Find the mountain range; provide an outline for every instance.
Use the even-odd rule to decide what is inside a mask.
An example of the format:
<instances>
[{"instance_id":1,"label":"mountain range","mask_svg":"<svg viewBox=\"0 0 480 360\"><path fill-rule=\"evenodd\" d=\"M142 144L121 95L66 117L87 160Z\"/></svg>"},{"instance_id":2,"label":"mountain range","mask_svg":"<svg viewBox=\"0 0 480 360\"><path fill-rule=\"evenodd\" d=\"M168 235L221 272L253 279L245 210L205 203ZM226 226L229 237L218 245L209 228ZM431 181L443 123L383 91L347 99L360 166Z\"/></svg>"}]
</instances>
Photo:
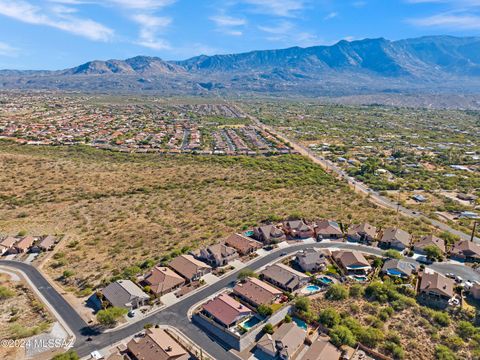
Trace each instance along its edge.
<instances>
[{"instance_id":1,"label":"mountain range","mask_svg":"<svg viewBox=\"0 0 480 360\"><path fill-rule=\"evenodd\" d=\"M378 93L477 93L480 89L480 37L430 36L396 41L390 41L382 38L353 41L341 41L331 46L295 47L277 50L263 50L237 54L207 56L203 55L180 61L165 61L157 57L139 56L124 60L92 61L73 68L55 71L34 71L0 70L0 89L44 89L113 92L150 92L166 94L251 93L315 96L367 94Z\"/></svg>"}]
</instances>

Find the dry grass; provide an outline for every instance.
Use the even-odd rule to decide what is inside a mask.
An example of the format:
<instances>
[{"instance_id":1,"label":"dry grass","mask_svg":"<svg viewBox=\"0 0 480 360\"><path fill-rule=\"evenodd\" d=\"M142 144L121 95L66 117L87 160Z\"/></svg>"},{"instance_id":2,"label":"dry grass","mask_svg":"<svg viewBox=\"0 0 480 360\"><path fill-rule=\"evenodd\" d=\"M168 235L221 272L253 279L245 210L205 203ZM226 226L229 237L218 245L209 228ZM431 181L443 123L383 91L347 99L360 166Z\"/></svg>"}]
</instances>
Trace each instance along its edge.
<instances>
[{"instance_id":1,"label":"dry grass","mask_svg":"<svg viewBox=\"0 0 480 360\"><path fill-rule=\"evenodd\" d=\"M38 301L30 289L22 282L14 282L10 280L9 276L0 273L0 286L9 290L13 296L0 299L0 339L16 339L25 338L47 330L52 320L51 316L45 309L42 303Z\"/></svg>"},{"instance_id":2,"label":"dry grass","mask_svg":"<svg viewBox=\"0 0 480 360\"><path fill-rule=\"evenodd\" d=\"M29 147L0 142L0 228L7 233L15 234L22 230L34 235L47 234L66 234L55 255L47 269L57 278L66 269L73 270L74 274L65 285L78 289L96 286L103 280L120 273L127 267L149 259L158 260L166 253L184 246L197 247L201 244L215 242L232 232L241 230L270 218L282 218L292 215L300 215L311 219L320 217L333 218L342 221L368 221L379 226L396 224L395 213L379 209L327 175L318 166L299 156L283 156L267 158L138 155L113 153L82 147ZM428 231L428 225L401 218L399 223L408 230L420 233Z\"/></svg>"}]
</instances>

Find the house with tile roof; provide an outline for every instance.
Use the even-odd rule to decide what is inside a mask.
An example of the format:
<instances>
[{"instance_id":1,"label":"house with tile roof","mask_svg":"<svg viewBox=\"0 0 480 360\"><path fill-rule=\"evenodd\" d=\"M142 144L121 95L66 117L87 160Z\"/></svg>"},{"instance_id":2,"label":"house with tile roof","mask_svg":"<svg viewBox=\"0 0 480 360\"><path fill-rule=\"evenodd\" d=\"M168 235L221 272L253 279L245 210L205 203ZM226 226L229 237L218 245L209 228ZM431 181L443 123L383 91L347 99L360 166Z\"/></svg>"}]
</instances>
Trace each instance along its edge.
<instances>
[{"instance_id":1,"label":"house with tile roof","mask_svg":"<svg viewBox=\"0 0 480 360\"><path fill-rule=\"evenodd\" d=\"M283 323L272 335L268 334L264 334L262 338L257 343L257 348L272 358L283 360L293 359L299 352L305 340L306 335L306 331L298 326L295 322L290 322L288 323Z\"/></svg>"},{"instance_id":2,"label":"house with tile roof","mask_svg":"<svg viewBox=\"0 0 480 360\"><path fill-rule=\"evenodd\" d=\"M173 291L179 288L185 284L185 279L179 275L171 269L167 267L155 266L151 271L146 274L142 282L144 284L150 287L152 293L153 293L157 296L161 296L168 293Z\"/></svg>"},{"instance_id":3,"label":"house with tile roof","mask_svg":"<svg viewBox=\"0 0 480 360\"><path fill-rule=\"evenodd\" d=\"M226 293L223 293L205 303L202 307L202 314L210 318L223 327L230 328L238 324L247 317L252 315L254 313L249 308L234 299Z\"/></svg>"},{"instance_id":4,"label":"house with tile roof","mask_svg":"<svg viewBox=\"0 0 480 360\"><path fill-rule=\"evenodd\" d=\"M234 248L222 243L217 243L201 249L200 250L198 257L200 260L204 261L213 267L219 267L227 265L230 262L238 258L239 256L238 252Z\"/></svg>"},{"instance_id":5,"label":"house with tile roof","mask_svg":"<svg viewBox=\"0 0 480 360\"><path fill-rule=\"evenodd\" d=\"M315 223L315 235L318 240L329 239L343 239L343 233L341 229L339 224L335 221L331 220L320 220Z\"/></svg>"},{"instance_id":6,"label":"house with tile roof","mask_svg":"<svg viewBox=\"0 0 480 360\"><path fill-rule=\"evenodd\" d=\"M452 247L450 251L450 257L453 259L463 261L472 262L476 262L480 261L480 245L474 242L466 240L460 240L455 242Z\"/></svg>"},{"instance_id":7,"label":"house with tile roof","mask_svg":"<svg viewBox=\"0 0 480 360\"><path fill-rule=\"evenodd\" d=\"M260 274L261 278L282 289L289 292L293 292L297 290L301 287L307 284L310 279L308 276L286 265L281 263L271 265L267 266Z\"/></svg>"},{"instance_id":8,"label":"house with tile roof","mask_svg":"<svg viewBox=\"0 0 480 360\"><path fill-rule=\"evenodd\" d=\"M225 244L235 249L242 256L250 254L263 247L263 244L255 240L240 234L232 234L225 239Z\"/></svg>"},{"instance_id":9,"label":"house with tile roof","mask_svg":"<svg viewBox=\"0 0 480 360\"><path fill-rule=\"evenodd\" d=\"M401 229L397 228L388 228L383 231L383 234L379 242L379 245L386 248L390 248L402 251L409 247L412 239L411 235L407 232Z\"/></svg>"},{"instance_id":10,"label":"house with tile roof","mask_svg":"<svg viewBox=\"0 0 480 360\"><path fill-rule=\"evenodd\" d=\"M363 243L367 244L371 244L376 241L378 229L374 226L367 223L362 223L360 224L354 224L350 226L347 232L347 238L349 241Z\"/></svg>"},{"instance_id":11,"label":"house with tile roof","mask_svg":"<svg viewBox=\"0 0 480 360\"><path fill-rule=\"evenodd\" d=\"M160 328L150 328L145 331L145 335L141 337L133 337L127 344L127 355L133 360L186 360L190 359L190 354L176 341L164 330Z\"/></svg>"},{"instance_id":12,"label":"house with tile roof","mask_svg":"<svg viewBox=\"0 0 480 360\"><path fill-rule=\"evenodd\" d=\"M429 246L433 246L436 247L444 254L446 253L446 249L445 242L446 241L431 234L429 235L423 236L419 241L414 243L413 250L418 253L424 255L425 255L425 247Z\"/></svg>"},{"instance_id":13,"label":"house with tile roof","mask_svg":"<svg viewBox=\"0 0 480 360\"><path fill-rule=\"evenodd\" d=\"M423 273L420 282L418 289L419 289L419 301L426 305L437 308L445 308L449 306L449 302L454 296L454 282L455 281L436 272L434 273Z\"/></svg>"},{"instance_id":14,"label":"house with tile roof","mask_svg":"<svg viewBox=\"0 0 480 360\"><path fill-rule=\"evenodd\" d=\"M282 242L286 240L286 236L283 230L274 225L262 225L264 226L257 227L253 229L254 235L253 233L254 238L266 244L274 244Z\"/></svg>"},{"instance_id":15,"label":"house with tile roof","mask_svg":"<svg viewBox=\"0 0 480 360\"><path fill-rule=\"evenodd\" d=\"M241 299L247 303L255 307L262 305L268 305L272 304L278 300L282 296L282 291L274 287L269 284L258 279L253 277L250 277L238 283L237 283L233 289L233 293Z\"/></svg>"},{"instance_id":16,"label":"house with tile roof","mask_svg":"<svg viewBox=\"0 0 480 360\"><path fill-rule=\"evenodd\" d=\"M112 306L117 307L128 309L135 309L144 305L151 298L144 291L133 282L129 280L118 280L118 281L111 283L102 290L101 291L103 296Z\"/></svg>"},{"instance_id":17,"label":"house with tile roof","mask_svg":"<svg viewBox=\"0 0 480 360\"><path fill-rule=\"evenodd\" d=\"M198 280L204 275L210 272L212 268L207 264L194 258L192 255L187 255L183 254L176 257L169 263L169 267L186 279L189 282Z\"/></svg>"}]
</instances>

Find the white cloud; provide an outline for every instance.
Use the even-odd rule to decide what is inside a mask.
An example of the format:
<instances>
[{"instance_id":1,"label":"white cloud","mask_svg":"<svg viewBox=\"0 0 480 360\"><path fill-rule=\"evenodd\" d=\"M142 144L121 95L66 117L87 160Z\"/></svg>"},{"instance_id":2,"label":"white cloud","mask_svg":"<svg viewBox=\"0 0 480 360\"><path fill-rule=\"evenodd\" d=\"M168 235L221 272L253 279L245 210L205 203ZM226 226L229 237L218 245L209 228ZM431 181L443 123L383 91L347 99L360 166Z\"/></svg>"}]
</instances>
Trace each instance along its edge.
<instances>
[{"instance_id":1,"label":"white cloud","mask_svg":"<svg viewBox=\"0 0 480 360\"><path fill-rule=\"evenodd\" d=\"M284 17L294 17L297 13L305 8L305 0L243 0L243 2L252 5L254 5L257 11L262 13Z\"/></svg>"},{"instance_id":2,"label":"white cloud","mask_svg":"<svg viewBox=\"0 0 480 360\"><path fill-rule=\"evenodd\" d=\"M173 4L177 0L49 0L50 2L63 4L74 5L90 4L105 5L109 6L113 5L118 6L129 9L147 10L158 9Z\"/></svg>"},{"instance_id":3,"label":"white cloud","mask_svg":"<svg viewBox=\"0 0 480 360\"><path fill-rule=\"evenodd\" d=\"M132 18L135 22L139 24L140 28L140 32L138 41L136 43L139 45L152 49L156 50L160 50L169 49L170 47L169 43L163 39L157 38L157 34L169 26L172 20L168 17L160 17L147 14L135 14Z\"/></svg>"},{"instance_id":4,"label":"white cloud","mask_svg":"<svg viewBox=\"0 0 480 360\"><path fill-rule=\"evenodd\" d=\"M75 17L68 13L64 12L54 12L50 15L43 9L33 5L28 2L22 0L18 0L14 2L7 0L0 0L0 14L17 20L23 22L31 24L47 26L61 30L93 40L100 41L108 41L113 35L115 31L101 24L90 19Z\"/></svg>"},{"instance_id":5,"label":"white cloud","mask_svg":"<svg viewBox=\"0 0 480 360\"><path fill-rule=\"evenodd\" d=\"M467 14L451 14L440 14L422 18L409 19L408 22L412 24L417 26L428 27L433 27L452 28L460 30L476 30L480 29L480 16Z\"/></svg>"},{"instance_id":6,"label":"white cloud","mask_svg":"<svg viewBox=\"0 0 480 360\"><path fill-rule=\"evenodd\" d=\"M211 20L219 26L223 26L227 27L230 26L241 26L246 24L246 20L241 18L236 18L229 16L224 15L220 15L218 16L214 16L210 17Z\"/></svg>"},{"instance_id":7,"label":"white cloud","mask_svg":"<svg viewBox=\"0 0 480 360\"><path fill-rule=\"evenodd\" d=\"M283 21L274 26L258 26L259 29L270 34L283 35L288 33L291 32L294 27L294 24L290 22L286 21Z\"/></svg>"},{"instance_id":8,"label":"white cloud","mask_svg":"<svg viewBox=\"0 0 480 360\"><path fill-rule=\"evenodd\" d=\"M244 26L248 23L245 19L241 18L237 18L225 15L210 16L210 20L214 22L217 27L217 31L221 32L221 33L233 36L242 36L243 34L240 28Z\"/></svg>"},{"instance_id":9,"label":"white cloud","mask_svg":"<svg viewBox=\"0 0 480 360\"><path fill-rule=\"evenodd\" d=\"M329 20L335 18L339 15L338 12L331 12L323 18L325 19L323 20Z\"/></svg>"},{"instance_id":10,"label":"white cloud","mask_svg":"<svg viewBox=\"0 0 480 360\"><path fill-rule=\"evenodd\" d=\"M17 56L18 52L18 49L13 47L6 43L2 42L0 42L0 56L4 56L13 57Z\"/></svg>"}]
</instances>

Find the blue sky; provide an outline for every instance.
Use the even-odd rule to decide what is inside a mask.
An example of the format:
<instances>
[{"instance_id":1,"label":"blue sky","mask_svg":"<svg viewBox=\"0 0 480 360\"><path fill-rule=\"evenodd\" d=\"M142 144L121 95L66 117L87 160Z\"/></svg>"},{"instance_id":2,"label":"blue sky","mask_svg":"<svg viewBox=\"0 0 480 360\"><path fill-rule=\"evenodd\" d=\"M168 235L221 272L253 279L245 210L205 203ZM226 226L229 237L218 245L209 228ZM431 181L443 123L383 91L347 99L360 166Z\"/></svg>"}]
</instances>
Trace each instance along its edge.
<instances>
[{"instance_id":1,"label":"blue sky","mask_svg":"<svg viewBox=\"0 0 480 360\"><path fill-rule=\"evenodd\" d=\"M242 52L257 49L271 49L295 46L329 45L343 39L351 40L376 37L384 37L391 40L426 35L445 34L461 36L468 35L480 35L480 0L0 0L0 68L31 69L61 69L74 66L93 59L122 59L138 55L158 56L167 60L182 59L201 54L218 54Z\"/></svg>"}]
</instances>

